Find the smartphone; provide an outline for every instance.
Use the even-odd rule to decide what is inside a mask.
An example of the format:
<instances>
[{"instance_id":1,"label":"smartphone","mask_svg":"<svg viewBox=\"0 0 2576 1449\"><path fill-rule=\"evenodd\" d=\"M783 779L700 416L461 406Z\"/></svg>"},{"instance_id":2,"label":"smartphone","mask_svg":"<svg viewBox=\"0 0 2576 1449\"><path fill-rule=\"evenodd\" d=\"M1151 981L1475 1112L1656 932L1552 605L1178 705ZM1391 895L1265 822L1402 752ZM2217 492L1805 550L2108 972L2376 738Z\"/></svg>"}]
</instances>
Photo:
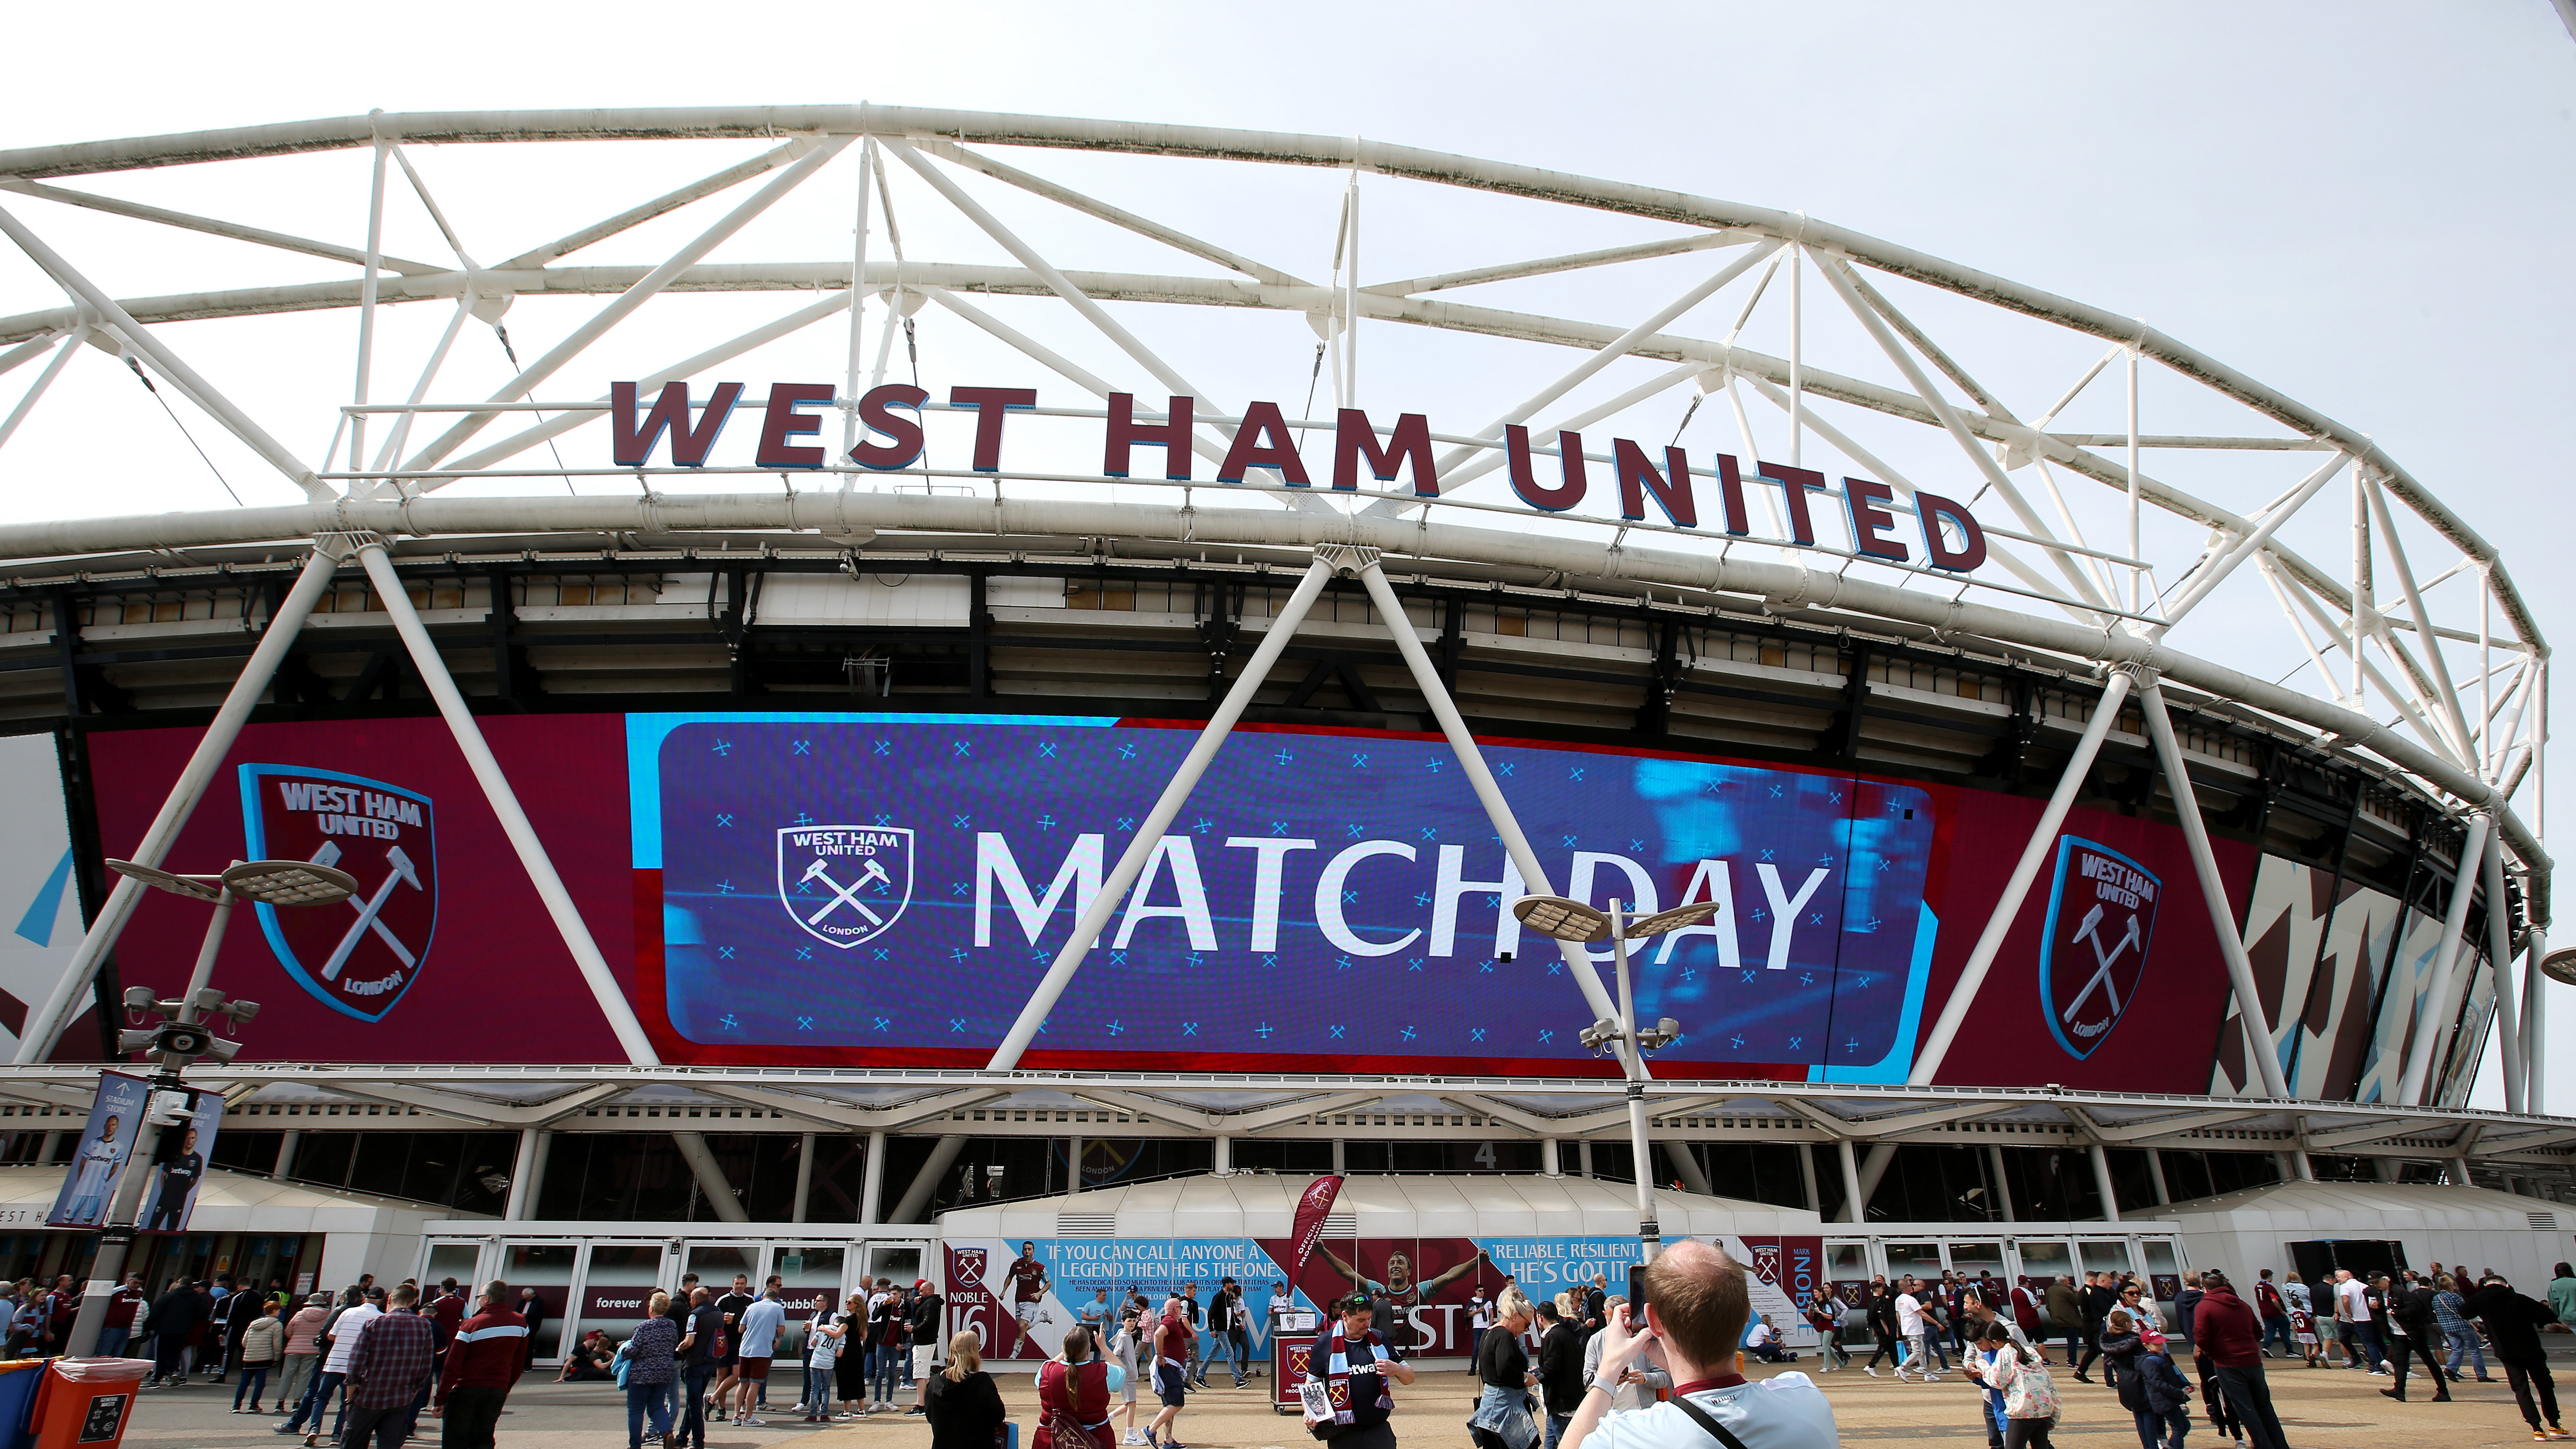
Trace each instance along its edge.
<instances>
[{"instance_id":1,"label":"smartphone","mask_svg":"<svg viewBox=\"0 0 2576 1449\"><path fill-rule=\"evenodd\" d=\"M1646 1264L1633 1264L1628 1268L1627 1285L1627 1304L1631 1331L1642 1331L1646 1325L1646 1311L1648 1300L1646 1283L1648 1268Z\"/></svg>"}]
</instances>

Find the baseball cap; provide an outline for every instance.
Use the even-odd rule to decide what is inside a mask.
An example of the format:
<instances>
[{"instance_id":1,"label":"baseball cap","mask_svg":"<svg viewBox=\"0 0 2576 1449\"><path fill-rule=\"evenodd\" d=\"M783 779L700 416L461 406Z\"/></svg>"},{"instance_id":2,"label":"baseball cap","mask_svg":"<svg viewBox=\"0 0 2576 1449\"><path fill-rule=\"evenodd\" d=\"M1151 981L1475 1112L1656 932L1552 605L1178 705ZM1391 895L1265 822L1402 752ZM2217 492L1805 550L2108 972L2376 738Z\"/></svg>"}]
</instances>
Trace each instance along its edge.
<instances>
[{"instance_id":1,"label":"baseball cap","mask_svg":"<svg viewBox=\"0 0 2576 1449\"><path fill-rule=\"evenodd\" d=\"M918 1291L927 1291L931 1290L933 1286L929 1279L918 1279L913 1286Z\"/></svg>"}]
</instances>

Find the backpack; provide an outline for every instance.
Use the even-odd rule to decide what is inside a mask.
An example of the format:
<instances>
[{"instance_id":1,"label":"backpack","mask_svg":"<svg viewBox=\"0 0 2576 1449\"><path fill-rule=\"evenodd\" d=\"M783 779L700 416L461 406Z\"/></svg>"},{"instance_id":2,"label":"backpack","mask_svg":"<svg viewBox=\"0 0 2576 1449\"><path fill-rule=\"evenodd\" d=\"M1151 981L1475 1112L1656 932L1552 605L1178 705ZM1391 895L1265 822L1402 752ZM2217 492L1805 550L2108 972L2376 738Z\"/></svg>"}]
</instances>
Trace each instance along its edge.
<instances>
[{"instance_id":1,"label":"backpack","mask_svg":"<svg viewBox=\"0 0 2576 1449\"><path fill-rule=\"evenodd\" d=\"M2017 1364L2011 1383L2004 1393L2005 1415L2012 1419L2055 1419L2060 1411L2059 1398L2044 1359L2035 1357L2030 1361Z\"/></svg>"}]
</instances>

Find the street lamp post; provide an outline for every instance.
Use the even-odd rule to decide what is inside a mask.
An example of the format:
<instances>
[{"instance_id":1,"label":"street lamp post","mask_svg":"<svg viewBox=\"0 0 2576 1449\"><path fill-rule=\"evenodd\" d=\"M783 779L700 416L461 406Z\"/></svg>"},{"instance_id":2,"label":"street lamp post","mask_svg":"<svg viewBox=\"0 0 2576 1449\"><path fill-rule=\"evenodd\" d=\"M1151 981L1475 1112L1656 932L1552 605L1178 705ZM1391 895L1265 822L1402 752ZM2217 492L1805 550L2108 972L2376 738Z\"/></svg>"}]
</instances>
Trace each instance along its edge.
<instances>
[{"instance_id":1,"label":"street lamp post","mask_svg":"<svg viewBox=\"0 0 2576 1449\"><path fill-rule=\"evenodd\" d=\"M119 1052L151 1051L157 1064L145 1112L103 1234L65 1351L71 1357L94 1355L109 1299L122 1279L162 1129L187 1121L196 1102L181 1080L185 1068L204 1056L228 1063L238 1051L238 1043L214 1036L211 1020L221 1017L245 1024L259 1013L258 1002L230 1000L210 985L211 972L236 901L245 899L273 906L313 906L344 900L359 893L359 882L342 871L306 862L281 860L237 862L218 875L184 875L113 858L108 867L145 885L214 905L187 988L178 998L160 1001L148 987L129 988L123 999L128 1010L157 1012L167 1020L156 1028L123 1030L119 1037Z\"/></svg>"},{"instance_id":2,"label":"street lamp post","mask_svg":"<svg viewBox=\"0 0 2576 1449\"><path fill-rule=\"evenodd\" d=\"M1599 1019L1578 1034L1579 1041L1597 1052L1607 1049L1623 1067L1643 1257L1649 1262L1660 1252L1661 1236L1654 1205L1652 1169L1645 1100L1645 1053L1669 1045L1681 1035L1677 1020L1661 1017L1652 1028L1641 1029L1636 1017L1627 943L1707 920L1716 911L1714 901L1692 903L1631 920L1622 902L1611 900L1606 910L1564 897L1530 895L1513 903L1513 912L1527 927L1559 940L1589 944L1608 938L1613 945L1619 1017Z\"/></svg>"}]
</instances>

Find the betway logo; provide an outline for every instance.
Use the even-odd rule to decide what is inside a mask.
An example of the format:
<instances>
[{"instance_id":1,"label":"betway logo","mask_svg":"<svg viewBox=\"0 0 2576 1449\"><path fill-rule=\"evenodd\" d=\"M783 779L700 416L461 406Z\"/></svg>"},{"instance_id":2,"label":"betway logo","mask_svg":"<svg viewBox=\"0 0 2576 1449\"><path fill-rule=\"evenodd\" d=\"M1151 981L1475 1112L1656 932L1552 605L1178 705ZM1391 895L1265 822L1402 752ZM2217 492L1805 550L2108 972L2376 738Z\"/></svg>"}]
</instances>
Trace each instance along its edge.
<instances>
[{"instance_id":1,"label":"betway logo","mask_svg":"<svg viewBox=\"0 0 2576 1449\"><path fill-rule=\"evenodd\" d=\"M1519 950L1520 924L1508 906L1526 892L1519 871L1506 859L1494 860L1494 878L1469 878L1466 846L1442 844L1426 863L1409 842L1378 838L1352 843L1324 861L1311 882L1312 919L1327 943L1353 956L1384 956L1419 947L1428 957L1457 955L1462 899L1471 896L1497 898L1488 955ZM1160 837L1115 928L1092 948L1127 949L1141 926L1165 918L1179 923L1193 951L1278 951L1284 901L1304 863L1291 858L1319 847L1314 839L1234 836L1220 848L1253 852L1251 896L1228 919L1249 921L1240 941L1221 941L1193 835ZM1006 835L979 831L975 859L975 945L990 948L997 895L1028 945L1036 946L1059 909L1077 919L1099 894L1104 876L1105 835L1077 835L1041 892L1034 890ZM1697 861L1679 901L1713 900L1718 910L1707 924L1667 933L1655 959L1663 963L1688 936L1709 936L1727 969L1743 965L1731 863L1723 858ZM1786 970L1799 920L1833 872L1815 867L1793 889L1771 862L1752 866L1766 908L1756 919L1768 924L1765 966ZM1568 862L1566 891L1576 899L1592 900L1605 870L1623 879L1596 894L1624 899L1641 915L1662 908L1653 873L1635 859L1612 853L1577 851ZM1428 909L1429 920L1388 939L1363 938L1344 915L1345 893L1364 869L1382 889L1393 872L1402 899Z\"/></svg>"}]
</instances>

